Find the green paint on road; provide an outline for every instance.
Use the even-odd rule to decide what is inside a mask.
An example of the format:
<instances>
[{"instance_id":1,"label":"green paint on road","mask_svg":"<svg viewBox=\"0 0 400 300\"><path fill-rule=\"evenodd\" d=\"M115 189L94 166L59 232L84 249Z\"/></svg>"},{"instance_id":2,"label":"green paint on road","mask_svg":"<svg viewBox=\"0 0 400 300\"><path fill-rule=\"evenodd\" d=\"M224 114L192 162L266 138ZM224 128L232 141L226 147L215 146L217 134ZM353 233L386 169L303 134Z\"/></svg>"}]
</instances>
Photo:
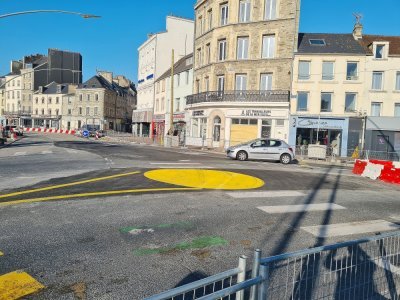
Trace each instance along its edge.
<instances>
[{"instance_id":1,"label":"green paint on road","mask_svg":"<svg viewBox=\"0 0 400 300\"><path fill-rule=\"evenodd\" d=\"M186 229L190 229L194 227L192 223L188 222L178 222L176 223L167 223L155 225L143 226L133 226L121 228L120 231L122 233L128 233L132 231L142 230L149 229L164 229L169 228Z\"/></svg>"},{"instance_id":2,"label":"green paint on road","mask_svg":"<svg viewBox=\"0 0 400 300\"><path fill-rule=\"evenodd\" d=\"M138 256L142 256L156 254L165 254L170 252L187 250L190 249L201 249L216 246L224 246L228 244L228 241L220 237L208 236L203 236L192 240L191 242L182 242L170 247L150 248L140 248L133 251L134 255Z\"/></svg>"}]
</instances>

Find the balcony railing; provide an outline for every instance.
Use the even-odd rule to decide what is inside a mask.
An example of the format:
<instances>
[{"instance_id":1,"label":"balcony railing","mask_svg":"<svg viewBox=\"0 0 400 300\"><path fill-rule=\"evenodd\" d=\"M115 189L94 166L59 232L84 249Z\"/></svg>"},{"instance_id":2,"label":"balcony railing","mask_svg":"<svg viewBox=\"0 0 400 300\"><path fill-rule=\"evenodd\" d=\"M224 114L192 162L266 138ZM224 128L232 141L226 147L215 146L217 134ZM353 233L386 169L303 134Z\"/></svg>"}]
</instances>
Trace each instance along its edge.
<instances>
[{"instance_id":1,"label":"balcony railing","mask_svg":"<svg viewBox=\"0 0 400 300\"><path fill-rule=\"evenodd\" d=\"M4 111L4 115L11 116L25 116L30 115L32 114L32 110L20 110L16 111Z\"/></svg>"},{"instance_id":2,"label":"balcony railing","mask_svg":"<svg viewBox=\"0 0 400 300\"><path fill-rule=\"evenodd\" d=\"M211 91L187 96L187 104L189 105L207 102L289 102L289 91L280 90L258 91L252 90L242 91L235 90L231 91Z\"/></svg>"}]
</instances>

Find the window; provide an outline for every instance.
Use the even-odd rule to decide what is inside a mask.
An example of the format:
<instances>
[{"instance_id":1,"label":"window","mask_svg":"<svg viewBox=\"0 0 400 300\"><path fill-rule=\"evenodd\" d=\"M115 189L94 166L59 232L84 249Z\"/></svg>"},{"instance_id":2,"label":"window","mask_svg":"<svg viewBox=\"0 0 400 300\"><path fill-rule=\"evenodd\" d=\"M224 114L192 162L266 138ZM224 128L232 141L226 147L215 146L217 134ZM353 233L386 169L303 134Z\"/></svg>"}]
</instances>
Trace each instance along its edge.
<instances>
[{"instance_id":1,"label":"window","mask_svg":"<svg viewBox=\"0 0 400 300\"><path fill-rule=\"evenodd\" d=\"M223 39L218 41L218 61L224 61L226 58L226 39Z\"/></svg>"},{"instance_id":2,"label":"window","mask_svg":"<svg viewBox=\"0 0 400 300\"><path fill-rule=\"evenodd\" d=\"M262 58L274 58L275 54L275 35L265 35L264 37L263 35L262 48Z\"/></svg>"},{"instance_id":3,"label":"window","mask_svg":"<svg viewBox=\"0 0 400 300\"><path fill-rule=\"evenodd\" d=\"M56 109L56 116L60 115L59 114L59 109Z\"/></svg>"},{"instance_id":4,"label":"window","mask_svg":"<svg viewBox=\"0 0 400 300\"><path fill-rule=\"evenodd\" d=\"M281 119L277 119L276 122L276 126L281 127L285 125L285 120Z\"/></svg>"},{"instance_id":5,"label":"window","mask_svg":"<svg viewBox=\"0 0 400 300\"><path fill-rule=\"evenodd\" d=\"M228 23L228 4L222 4L220 7L220 24L221 26L229 24Z\"/></svg>"},{"instance_id":6,"label":"window","mask_svg":"<svg viewBox=\"0 0 400 300\"><path fill-rule=\"evenodd\" d=\"M82 115L82 107L79 107L79 115Z\"/></svg>"},{"instance_id":7,"label":"window","mask_svg":"<svg viewBox=\"0 0 400 300\"><path fill-rule=\"evenodd\" d=\"M59 97L56 97L56 104L59 104Z\"/></svg>"},{"instance_id":8,"label":"window","mask_svg":"<svg viewBox=\"0 0 400 300\"><path fill-rule=\"evenodd\" d=\"M396 91L400 91L400 71L399 71L397 72L396 73L396 78L395 89Z\"/></svg>"},{"instance_id":9,"label":"window","mask_svg":"<svg viewBox=\"0 0 400 300\"><path fill-rule=\"evenodd\" d=\"M198 25L197 32L198 30L198 35L202 35L203 31L203 20L202 16L199 16L198 21Z\"/></svg>"},{"instance_id":10,"label":"window","mask_svg":"<svg viewBox=\"0 0 400 300\"><path fill-rule=\"evenodd\" d=\"M376 45L375 50L375 58L378 59L383 59L384 57L384 52L385 46L383 45Z\"/></svg>"},{"instance_id":11,"label":"window","mask_svg":"<svg viewBox=\"0 0 400 300\"><path fill-rule=\"evenodd\" d=\"M52 114L52 110L50 109L48 109L48 115L51 116Z\"/></svg>"},{"instance_id":12,"label":"window","mask_svg":"<svg viewBox=\"0 0 400 300\"><path fill-rule=\"evenodd\" d=\"M208 92L209 90L209 77L206 77L205 80L205 92Z\"/></svg>"},{"instance_id":13,"label":"window","mask_svg":"<svg viewBox=\"0 0 400 300\"><path fill-rule=\"evenodd\" d=\"M371 116L380 116L381 114L381 109L382 103L376 102L372 102L371 107Z\"/></svg>"},{"instance_id":14,"label":"window","mask_svg":"<svg viewBox=\"0 0 400 300\"><path fill-rule=\"evenodd\" d=\"M165 80L162 80L161 83L161 91L164 92L165 90Z\"/></svg>"},{"instance_id":15,"label":"window","mask_svg":"<svg viewBox=\"0 0 400 300\"><path fill-rule=\"evenodd\" d=\"M349 62L348 61L347 66L346 80L358 80L358 62Z\"/></svg>"},{"instance_id":16,"label":"window","mask_svg":"<svg viewBox=\"0 0 400 300\"><path fill-rule=\"evenodd\" d=\"M87 93L87 101L90 101L90 97L91 98L89 93L88 95Z\"/></svg>"},{"instance_id":17,"label":"window","mask_svg":"<svg viewBox=\"0 0 400 300\"><path fill-rule=\"evenodd\" d=\"M98 115L98 107L94 107L94 115Z\"/></svg>"},{"instance_id":18,"label":"window","mask_svg":"<svg viewBox=\"0 0 400 300\"><path fill-rule=\"evenodd\" d=\"M42 104L46 103L45 102L45 100L43 96L41 100Z\"/></svg>"},{"instance_id":19,"label":"window","mask_svg":"<svg viewBox=\"0 0 400 300\"><path fill-rule=\"evenodd\" d=\"M79 101L82 101L83 99L83 95L81 93L79 96Z\"/></svg>"},{"instance_id":20,"label":"window","mask_svg":"<svg viewBox=\"0 0 400 300\"><path fill-rule=\"evenodd\" d=\"M247 87L247 75L243 74L238 74L236 75L235 86L235 90L240 91L245 91Z\"/></svg>"},{"instance_id":21,"label":"window","mask_svg":"<svg viewBox=\"0 0 400 300\"><path fill-rule=\"evenodd\" d=\"M206 64L210 64L211 56L211 50L210 43L209 43L207 44L206 45Z\"/></svg>"},{"instance_id":22,"label":"window","mask_svg":"<svg viewBox=\"0 0 400 300\"><path fill-rule=\"evenodd\" d=\"M20 80L17 80L17 85L19 88L20 84Z\"/></svg>"},{"instance_id":23,"label":"window","mask_svg":"<svg viewBox=\"0 0 400 300\"><path fill-rule=\"evenodd\" d=\"M200 80L197 79L196 82L196 87L197 93L200 93L201 91Z\"/></svg>"},{"instance_id":24,"label":"window","mask_svg":"<svg viewBox=\"0 0 400 300\"><path fill-rule=\"evenodd\" d=\"M35 115L38 115L38 109L35 109Z\"/></svg>"},{"instance_id":25,"label":"window","mask_svg":"<svg viewBox=\"0 0 400 300\"><path fill-rule=\"evenodd\" d=\"M178 88L180 85L180 74L177 74L176 77L176 84Z\"/></svg>"},{"instance_id":26,"label":"window","mask_svg":"<svg viewBox=\"0 0 400 300\"><path fill-rule=\"evenodd\" d=\"M213 21L212 18L212 10L210 10L207 12L208 16L208 30L211 30L212 28Z\"/></svg>"},{"instance_id":27,"label":"window","mask_svg":"<svg viewBox=\"0 0 400 300\"><path fill-rule=\"evenodd\" d=\"M332 102L332 93L321 93L321 112L331 112Z\"/></svg>"},{"instance_id":28,"label":"window","mask_svg":"<svg viewBox=\"0 0 400 300\"><path fill-rule=\"evenodd\" d=\"M346 93L345 100L345 111L348 112L353 112L355 111L356 101L356 94L354 93Z\"/></svg>"},{"instance_id":29,"label":"window","mask_svg":"<svg viewBox=\"0 0 400 300\"><path fill-rule=\"evenodd\" d=\"M217 79L217 88L218 92L223 92L224 90L225 77L223 76L218 76Z\"/></svg>"},{"instance_id":30,"label":"window","mask_svg":"<svg viewBox=\"0 0 400 300\"><path fill-rule=\"evenodd\" d=\"M72 109L68 109L68 115L71 115L72 113Z\"/></svg>"},{"instance_id":31,"label":"window","mask_svg":"<svg viewBox=\"0 0 400 300\"><path fill-rule=\"evenodd\" d=\"M20 99L20 91L17 91L17 99Z\"/></svg>"},{"instance_id":32,"label":"window","mask_svg":"<svg viewBox=\"0 0 400 300\"><path fill-rule=\"evenodd\" d=\"M276 1L278 0L265 0L265 19L267 20L271 20L276 18Z\"/></svg>"},{"instance_id":33,"label":"window","mask_svg":"<svg viewBox=\"0 0 400 300\"><path fill-rule=\"evenodd\" d=\"M373 72L372 77L372 89L375 90L382 90L383 88L383 72Z\"/></svg>"},{"instance_id":34,"label":"window","mask_svg":"<svg viewBox=\"0 0 400 300\"><path fill-rule=\"evenodd\" d=\"M185 75L186 81L186 85L190 84L189 83L189 71L184 72L186 73L186 77Z\"/></svg>"},{"instance_id":35,"label":"window","mask_svg":"<svg viewBox=\"0 0 400 300\"><path fill-rule=\"evenodd\" d=\"M99 95L97 94L95 94L95 100L98 101L99 99Z\"/></svg>"},{"instance_id":36,"label":"window","mask_svg":"<svg viewBox=\"0 0 400 300\"><path fill-rule=\"evenodd\" d=\"M250 20L250 14L251 4L250 0L241 0L239 4L239 22L242 23L249 22Z\"/></svg>"},{"instance_id":37,"label":"window","mask_svg":"<svg viewBox=\"0 0 400 300\"><path fill-rule=\"evenodd\" d=\"M161 110L163 111L165 107L164 104L165 100L164 102L164 97L162 97L161 100Z\"/></svg>"},{"instance_id":38,"label":"window","mask_svg":"<svg viewBox=\"0 0 400 300\"><path fill-rule=\"evenodd\" d=\"M322 80L333 80L334 78L334 62L323 62L322 69Z\"/></svg>"},{"instance_id":39,"label":"window","mask_svg":"<svg viewBox=\"0 0 400 300\"><path fill-rule=\"evenodd\" d=\"M241 37L237 39L237 59L246 59L248 58L248 54L249 38L247 37Z\"/></svg>"},{"instance_id":40,"label":"window","mask_svg":"<svg viewBox=\"0 0 400 300\"><path fill-rule=\"evenodd\" d=\"M308 109L308 92L298 92L297 99L297 111L307 111Z\"/></svg>"},{"instance_id":41,"label":"window","mask_svg":"<svg viewBox=\"0 0 400 300\"><path fill-rule=\"evenodd\" d=\"M260 90L263 91L272 90L272 74L261 74L260 79Z\"/></svg>"},{"instance_id":42,"label":"window","mask_svg":"<svg viewBox=\"0 0 400 300\"><path fill-rule=\"evenodd\" d=\"M176 98L175 101L175 112L179 112L180 110L180 98Z\"/></svg>"},{"instance_id":43,"label":"window","mask_svg":"<svg viewBox=\"0 0 400 300\"><path fill-rule=\"evenodd\" d=\"M306 80L310 79L310 61L299 61L299 70L298 79L301 80Z\"/></svg>"},{"instance_id":44,"label":"window","mask_svg":"<svg viewBox=\"0 0 400 300\"><path fill-rule=\"evenodd\" d=\"M50 96L48 99L48 104L51 104L52 102L52 98Z\"/></svg>"},{"instance_id":45,"label":"window","mask_svg":"<svg viewBox=\"0 0 400 300\"><path fill-rule=\"evenodd\" d=\"M217 115L214 119L213 134L213 141L215 142L219 142L220 140L221 122L221 118L218 116Z\"/></svg>"},{"instance_id":46,"label":"window","mask_svg":"<svg viewBox=\"0 0 400 300\"><path fill-rule=\"evenodd\" d=\"M309 39L309 41L310 45L317 46L325 46L326 44L324 39Z\"/></svg>"},{"instance_id":47,"label":"window","mask_svg":"<svg viewBox=\"0 0 400 300\"><path fill-rule=\"evenodd\" d=\"M42 115L44 115L44 111L46 110L42 109L41 112Z\"/></svg>"},{"instance_id":48,"label":"window","mask_svg":"<svg viewBox=\"0 0 400 300\"><path fill-rule=\"evenodd\" d=\"M395 103L394 116L396 117L400 117L400 103Z\"/></svg>"},{"instance_id":49,"label":"window","mask_svg":"<svg viewBox=\"0 0 400 300\"><path fill-rule=\"evenodd\" d=\"M157 113L159 110L159 101L160 100L156 99L155 110Z\"/></svg>"},{"instance_id":50,"label":"window","mask_svg":"<svg viewBox=\"0 0 400 300\"><path fill-rule=\"evenodd\" d=\"M200 66L202 65L202 57L201 48L198 48L197 51L197 65Z\"/></svg>"},{"instance_id":51,"label":"window","mask_svg":"<svg viewBox=\"0 0 400 300\"><path fill-rule=\"evenodd\" d=\"M90 115L90 107L86 107L86 115Z\"/></svg>"},{"instance_id":52,"label":"window","mask_svg":"<svg viewBox=\"0 0 400 300\"><path fill-rule=\"evenodd\" d=\"M38 104L38 97L35 98L35 103Z\"/></svg>"}]
</instances>

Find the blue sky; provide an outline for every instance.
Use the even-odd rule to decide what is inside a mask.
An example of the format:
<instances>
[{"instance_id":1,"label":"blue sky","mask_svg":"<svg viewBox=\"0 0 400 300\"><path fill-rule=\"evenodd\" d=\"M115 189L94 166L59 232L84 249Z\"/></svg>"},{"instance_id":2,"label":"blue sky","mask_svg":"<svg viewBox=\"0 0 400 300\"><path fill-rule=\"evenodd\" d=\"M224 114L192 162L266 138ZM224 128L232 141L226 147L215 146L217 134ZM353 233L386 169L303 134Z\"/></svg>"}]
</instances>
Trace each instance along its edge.
<instances>
[{"instance_id":1,"label":"blue sky","mask_svg":"<svg viewBox=\"0 0 400 300\"><path fill-rule=\"evenodd\" d=\"M84 80L95 74L96 69L112 71L116 74L122 74L137 82L137 47L144 42L148 33L165 30L165 17L169 14L186 17L193 18L193 8L194 0L152 0L148 1L130 0L96 0L0 0L0 15L12 12L37 9L60 9L102 15L102 19L93 19L85 20L73 15L46 14L28 15L0 19L0 75L9 72L9 62L13 59L20 59L24 55L38 53L47 54L47 48L56 48L80 52L83 56L84 72ZM376 1L368 0L337 0L333 1L313 0L302 0L300 32L351 32L354 24L353 12L359 12L363 14L364 32L373 34L400 35L400 19L398 15L400 8L400 0L380 0L378 6Z\"/></svg>"}]
</instances>

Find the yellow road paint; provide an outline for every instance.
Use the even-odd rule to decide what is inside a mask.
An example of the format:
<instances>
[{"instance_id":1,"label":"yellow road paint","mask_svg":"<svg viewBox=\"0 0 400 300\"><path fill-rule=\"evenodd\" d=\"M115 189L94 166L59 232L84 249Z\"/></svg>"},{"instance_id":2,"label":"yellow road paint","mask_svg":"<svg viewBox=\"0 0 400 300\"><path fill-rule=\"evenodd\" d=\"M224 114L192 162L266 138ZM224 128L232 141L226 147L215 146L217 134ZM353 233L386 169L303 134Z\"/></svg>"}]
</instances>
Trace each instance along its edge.
<instances>
[{"instance_id":1,"label":"yellow road paint","mask_svg":"<svg viewBox=\"0 0 400 300\"><path fill-rule=\"evenodd\" d=\"M263 186L265 182L260 179L255 177L243 174L225 171L193 169L161 169L159 170L155 170L149 171L144 174L147 178L160 182L176 185L195 188L208 189L237 190L242 190L255 189Z\"/></svg>"},{"instance_id":2,"label":"yellow road paint","mask_svg":"<svg viewBox=\"0 0 400 300\"><path fill-rule=\"evenodd\" d=\"M27 203L40 202L55 200L69 199L73 198L86 197L100 196L111 195L127 194L140 193L152 192L171 191L187 191L200 190L200 188L146 188L142 189L120 190L114 191L94 192L88 193L74 194L55 196L43 197L30 199L16 200L5 202L0 202L0 206L7 206L17 204Z\"/></svg>"},{"instance_id":3,"label":"yellow road paint","mask_svg":"<svg viewBox=\"0 0 400 300\"><path fill-rule=\"evenodd\" d=\"M36 292L45 287L28 274L24 272L20 272L16 271L0 276L0 300L7 300L20 299L20 298Z\"/></svg>"},{"instance_id":4,"label":"yellow road paint","mask_svg":"<svg viewBox=\"0 0 400 300\"><path fill-rule=\"evenodd\" d=\"M132 172L126 173L96 178L80 181L69 183L57 185L34 189L17 192L7 194L3 195L0 195L0 199L10 197L22 195L32 193L50 190L79 185L89 183L106 180L111 179L128 176L138 174L141 172L139 171L136 171Z\"/></svg>"},{"instance_id":5,"label":"yellow road paint","mask_svg":"<svg viewBox=\"0 0 400 300\"><path fill-rule=\"evenodd\" d=\"M4 254L1 250L0 252L0 256L3 256Z\"/></svg>"}]
</instances>

